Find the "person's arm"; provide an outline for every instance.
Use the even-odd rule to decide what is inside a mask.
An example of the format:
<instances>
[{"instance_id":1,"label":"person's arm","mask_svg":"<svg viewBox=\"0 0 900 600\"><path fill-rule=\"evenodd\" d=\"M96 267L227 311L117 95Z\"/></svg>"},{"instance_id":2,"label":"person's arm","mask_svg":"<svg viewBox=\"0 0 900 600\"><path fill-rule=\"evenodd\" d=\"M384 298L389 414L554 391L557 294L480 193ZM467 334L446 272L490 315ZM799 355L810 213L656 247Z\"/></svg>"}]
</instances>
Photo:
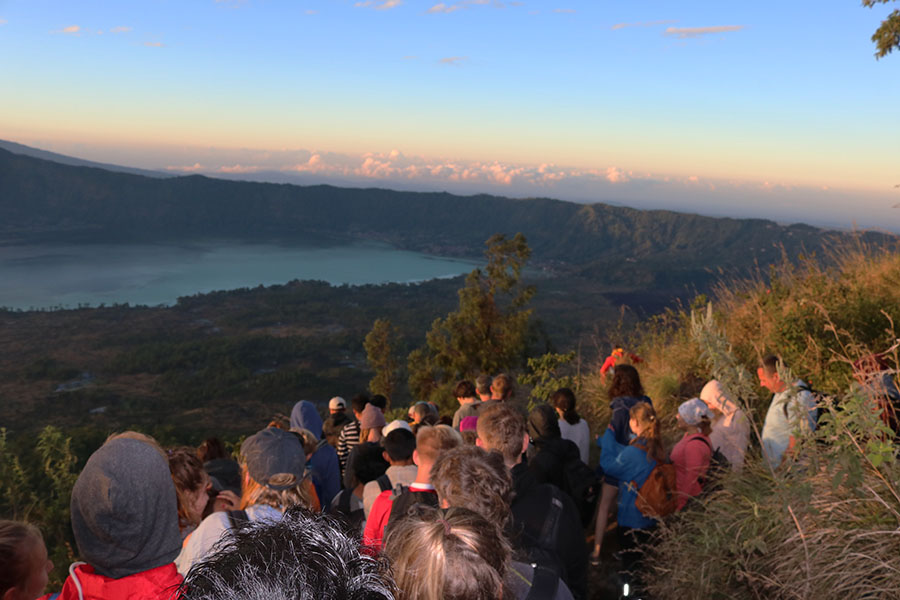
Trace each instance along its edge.
<instances>
[{"instance_id":1,"label":"person's arm","mask_svg":"<svg viewBox=\"0 0 900 600\"><path fill-rule=\"evenodd\" d=\"M617 442L615 438L615 434L610 426L606 431L600 440L601 446L601 451L600 464L605 474L607 474L618 479L626 479L630 471L629 466L626 461L622 461L624 451L627 447Z\"/></svg>"}]
</instances>

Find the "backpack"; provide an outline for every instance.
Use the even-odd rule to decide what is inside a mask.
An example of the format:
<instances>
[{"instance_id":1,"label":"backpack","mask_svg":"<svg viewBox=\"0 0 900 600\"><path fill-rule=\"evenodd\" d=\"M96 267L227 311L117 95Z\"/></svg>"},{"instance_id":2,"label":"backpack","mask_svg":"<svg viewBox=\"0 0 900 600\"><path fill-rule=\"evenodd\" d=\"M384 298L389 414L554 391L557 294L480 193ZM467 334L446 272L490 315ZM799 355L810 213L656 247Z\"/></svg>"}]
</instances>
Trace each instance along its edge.
<instances>
[{"instance_id":1,"label":"backpack","mask_svg":"<svg viewBox=\"0 0 900 600\"><path fill-rule=\"evenodd\" d=\"M678 502L678 495L676 485L676 470L674 464L658 462L639 489L635 501L635 505L642 514L648 517L658 519L668 516L676 511ZM632 481L631 485L637 489L637 483Z\"/></svg>"},{"instance_id":2,"label":"backpack","mask_svg":"<svg viewBox=\"0 0 900 600\"><path fill-rule=\"evenodd\" d=\"M579 458L574 458L563 465L563 471L564 491L568 493L574 501L579 513L583 527L587 527L593 518L598 500L601 494L603 480Z\"/></svg>"},{"instance_id":3,"label":"backpack","mask_svg":"<svg viewBox=\"0 0 900 600\"><path fill-rule=\"evenodd\" d=\"M701 441L710 448L711 452L709 465L706 476L701 478L699 482L704 493L706 493L714 488L717 480L730 471L732 467L730 462L720 450L718 447L713 450L709 440L703 436L697 436L688 441L698 440Z\"/></svg>"},{"instance_id":4,"label":"backpack","mask_svg":"<svg viewBox=\"0 0 900 600\"><path fill-rule=\"evenodd\" d=\"M385 525L385 535L390 526L406 516L412 507L419 504L423 504L434 507L438 507L438 501L436 493L420 491L411 491L408 486L401 484L397 484L393 489L391 496L392 505L388 519Z\"/></svg>"},{"instance_id":5,"label":"backpack","mask_svg":"<svg viewBox=\"0 0 900 600\"><path fill-rule=\"evenodd\" d=\"M557 552L557 542L564 509L563 492L555 486L547 484L552 493L539 530L535 527L524 527L521 532L524 543L525 557L529 563L545 568L560 577L565 571Z\"/></svg>"},{"instance_id":6,"label":"backpack","mask_svg":"<svg viewBox=\"0 0 900 600\"><path fill-rule=\"evenodd\" d=\"M814 429L817 428L819 419L823 411L818 407L824 406L827 395L820 391L816 390L807 384L796 386L798 392L808 392L811 394L815 404L815 408L809 411L813 414ZM787 401L782 404L782 408L785 418L788 418L788 407L789 401Z\"/></svg>"}]
</instances>

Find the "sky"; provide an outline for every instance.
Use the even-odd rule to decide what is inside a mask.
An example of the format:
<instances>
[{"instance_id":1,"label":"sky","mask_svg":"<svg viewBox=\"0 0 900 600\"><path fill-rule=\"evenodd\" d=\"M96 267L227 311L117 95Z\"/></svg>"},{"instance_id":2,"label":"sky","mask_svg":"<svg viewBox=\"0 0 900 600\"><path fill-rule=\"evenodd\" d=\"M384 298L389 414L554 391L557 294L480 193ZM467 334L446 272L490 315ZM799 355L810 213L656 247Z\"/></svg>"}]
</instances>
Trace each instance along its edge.
<instances>
[{"instance_id":1,"label":"sky","mask_svg":"<svg viewBox=\"0 0 900 600\"><path fill-rule=\"evenodd\" d=\"M602 0L555 1L433 0L0 0L0 138L85 159L145 168L256 179L555 198L834 226L900 229L900 179L900 51L876 61L870 36L898 2L867 9L851 0L721 2Z\"/></svg>"}]
</instances>

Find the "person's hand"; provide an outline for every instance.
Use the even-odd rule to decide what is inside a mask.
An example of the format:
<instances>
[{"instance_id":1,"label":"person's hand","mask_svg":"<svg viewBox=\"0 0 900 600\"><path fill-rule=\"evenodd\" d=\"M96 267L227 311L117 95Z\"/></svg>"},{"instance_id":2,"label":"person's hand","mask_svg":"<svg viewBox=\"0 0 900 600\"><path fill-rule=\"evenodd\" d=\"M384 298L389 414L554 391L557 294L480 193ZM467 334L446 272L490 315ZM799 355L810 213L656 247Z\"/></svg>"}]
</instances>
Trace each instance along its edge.
<instances>
[{"instance_id":1,"label":"person's hand","mask_svg":"<svg viewBox=\"0 0 900 600\"><path fill-rule=\"evenodd\" d=\"M229 490L222 490L216 497L214 503L214 512L236 510L238 510L240 506L240 498L233 492Z\"/></svg>"}]
</instances>

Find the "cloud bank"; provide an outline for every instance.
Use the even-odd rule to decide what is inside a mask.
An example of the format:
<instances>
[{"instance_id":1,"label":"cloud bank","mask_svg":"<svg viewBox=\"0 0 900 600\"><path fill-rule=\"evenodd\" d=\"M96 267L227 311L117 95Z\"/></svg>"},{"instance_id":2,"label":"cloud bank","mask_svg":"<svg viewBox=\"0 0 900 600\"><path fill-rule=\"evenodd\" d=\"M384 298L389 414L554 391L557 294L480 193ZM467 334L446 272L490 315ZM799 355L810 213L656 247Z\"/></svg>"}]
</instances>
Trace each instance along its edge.
<instances>
[{"instance_id":1,"label":"cloud bank","mask_svg":"<svg viewBox=\"0 0 900 600\"><path fill-rule=\"evenodd\" d=\"M686 39L699 37L712 34L739 31L745 28L743 25L730 25L726 26L696 27L687 27L683 28L673 27L668 27L665 31L663 35L675 37L679 39Z\"/></svg>"}]
</instances>

